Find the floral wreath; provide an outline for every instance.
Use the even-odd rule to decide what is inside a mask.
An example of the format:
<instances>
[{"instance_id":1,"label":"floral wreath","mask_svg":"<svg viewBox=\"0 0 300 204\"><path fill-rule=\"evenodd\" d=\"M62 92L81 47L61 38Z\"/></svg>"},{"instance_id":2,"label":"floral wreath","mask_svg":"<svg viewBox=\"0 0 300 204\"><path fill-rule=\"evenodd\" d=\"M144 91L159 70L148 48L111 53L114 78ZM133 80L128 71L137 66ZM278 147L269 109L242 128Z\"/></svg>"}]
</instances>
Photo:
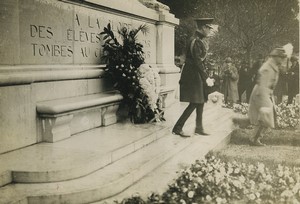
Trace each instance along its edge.
<instances>
[{"instance_id":1,"label":"floral wreath","mask_svg":"<svg viewBox=\"0 0 300 204\"><path fill-rule=\"evenodd\" d=\"M102 56L106 63L105 75L114 82L114 87L119 90L123 97L123 102L128 108L128 115L133 123L145 123L155 121L164 121L164 112L160 109L161 105L160 106L161 101L159 96L160 88L160 78L157 70L144 62L144 58L143 45L137 42L137 35L140 31L145 35L148 31L147 25L142 25L135 29L130 30L125 26L118 30L118 33L122 39L122 43L119 42L111 29L111 25L109 23L101 33L103 36L104 43L103 47L104 55Z\"/></svg>"}]
</instances>

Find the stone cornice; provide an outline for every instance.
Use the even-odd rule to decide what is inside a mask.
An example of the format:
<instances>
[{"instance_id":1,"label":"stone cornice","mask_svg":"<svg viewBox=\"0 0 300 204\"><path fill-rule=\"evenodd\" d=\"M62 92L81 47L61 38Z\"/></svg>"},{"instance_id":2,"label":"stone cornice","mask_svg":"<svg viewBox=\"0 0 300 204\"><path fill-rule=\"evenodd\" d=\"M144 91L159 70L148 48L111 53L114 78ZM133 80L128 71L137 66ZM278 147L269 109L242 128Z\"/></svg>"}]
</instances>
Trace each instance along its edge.
<instances>
[{"instance_id":1,"label":"stone cornice","mask_svg":"<svg viewBox=\"0 0 300 204\"><path fill-rule=\"evenodd\" d=\"M99 9L108 12L118 12L124 15L131 16L134 18L139 18L151 21L157 22L158 24L162 23L166 23L174 25L178 25L179 21L173 14L169 13L169 7L155 0L79 0L59 0L61 1L86 6L90 8Z\"/></svg>"},{"instance_id":2,"label":"stone cornice","mask_svg":"<svg viewBox=\"0 0 300 204\"><path fill-rule=\"evenodd\" d=\"M153 10L160 11L170 11L170 8L168 6L156 1L157 0L139 0L139 2L140 2L148 8L155 9Z\"/></svg>"},{"instance_id":3,"label":"stone cornice","mask_svg":"<svg viewBox=\"0 0 300 204\"><path fill-rule=\"evenodd\" d=\"M36 82L55 81L64 80L83 79L94 78L98 78L104 73L103 66L92 66L86 65L88 66L82 65L43 65L28 65L24 66L0 66L0 86L13 85L28 84Z\"/></svg>"}]
</instances>

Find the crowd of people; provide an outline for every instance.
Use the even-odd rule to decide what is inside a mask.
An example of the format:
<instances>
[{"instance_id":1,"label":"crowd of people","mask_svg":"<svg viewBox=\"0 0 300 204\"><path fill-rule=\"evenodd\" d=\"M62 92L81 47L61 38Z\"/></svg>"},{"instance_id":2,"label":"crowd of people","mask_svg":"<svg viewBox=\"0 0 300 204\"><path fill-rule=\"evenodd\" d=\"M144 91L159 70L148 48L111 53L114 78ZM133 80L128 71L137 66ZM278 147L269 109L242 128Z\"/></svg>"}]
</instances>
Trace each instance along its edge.
<instances>
[{"instance_id":1,"label":"crowd of people","mask_svg":"<svg viewBox=\"0 0 300 204\"><path fill-rule=\"evenodd\" d=\"M210 91L216 91L220 92L224 94L224 102L227 107L232 107L236 103L249 103L251 93L257 81L259 67L260 68L266 60L263 55L258 55L251 67L249 62L245 60L241 61L237 60L233 60L231 57L227 57L222 65L209 70L210 75L215 81L214 87L210 87ZM299 60L297 55L293 55L284 67L284 68L280 70L278 84L274 90L275 102L277 104L284 102L288 104L293 103L293 99L299 92ZM284 96L287 96L287 100L284 100Z\"/></svg>"},{"instance_id":2,"label":"crowd of people","mask_svg":"<svg viewBox=\"0 0 300 204\"><path fill-rule=\"evenodd\" d=\"M255 126L255 134L250 140L252 145L263 146L261 139L267 129L275 127L275 103L281 103L283 95L288 95L287 103L292 103L294 98L299 92L299 64L297 55L291 56L294 47L290 44L280 47L275 48L265 56L259 55L256 61L252 63L252 67L248 61L240 61L227 57L222 65L216 68L215 66L208 66L209 59L207 59L209 46L209 39L210 34L213 30L213 18L194 19L197 25L195 33L189 40L186 55L185 63L182 69L179 83L180 91L180 101L189 103L175 124L172 130L173 134L183 137L190 137L191 134L184 132L183 128L187 119L191 116L192 112L196 111L196 123L194 133L196 135L208 136L209 134L204 130L203 123L203 113L204 105L208 100L208 96L210 92L218 91L224 94L225 107L233 107L234 104L244 102L249 103L248 120L250 124ZM233 119L234 124L239 121Z\"/></svg>"}]
</instances>

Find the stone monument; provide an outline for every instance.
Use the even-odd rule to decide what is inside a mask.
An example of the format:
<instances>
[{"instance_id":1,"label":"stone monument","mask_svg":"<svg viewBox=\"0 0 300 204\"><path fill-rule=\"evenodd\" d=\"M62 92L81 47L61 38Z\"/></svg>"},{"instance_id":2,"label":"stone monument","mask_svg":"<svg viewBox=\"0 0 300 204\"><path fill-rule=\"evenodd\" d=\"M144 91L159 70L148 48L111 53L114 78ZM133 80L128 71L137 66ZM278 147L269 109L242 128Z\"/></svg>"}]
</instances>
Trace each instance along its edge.
<instances>
[{"instance_id":1,"label":"stone monument","mask_svg":"<svg viewBox=\"0 0 300 204\"><path fill-rule=\"evenodd\" d=\"M159 69L165 96L170 102L175 92L179 76L179 69L174 64L174 27L180 22L169 11L168 7L155 1L137 0L27 0L20 1L13 0L1 0L0 5L0 25L2 29L0 37L0 153L6 152L44 141L49 142L54 142L82 131L116 122L115 112L122 97L112 91L112 84L102 76L105 65L101 59L103 39L100 33L109 22L115 32L120 26L136 27L145 23L149 28L149 33L145 36L141 34L138 39L144 46L146 63Z\"/></svg>"}]
</instances>

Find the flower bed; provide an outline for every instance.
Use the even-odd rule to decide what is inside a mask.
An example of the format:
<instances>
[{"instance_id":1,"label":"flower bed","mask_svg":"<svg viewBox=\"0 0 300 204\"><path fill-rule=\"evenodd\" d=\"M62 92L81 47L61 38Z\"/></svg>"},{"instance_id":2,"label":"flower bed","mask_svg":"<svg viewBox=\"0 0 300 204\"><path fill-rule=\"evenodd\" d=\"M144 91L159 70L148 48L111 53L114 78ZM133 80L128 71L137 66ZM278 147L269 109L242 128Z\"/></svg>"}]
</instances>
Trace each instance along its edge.
<instances>
[{"instance_id":1,"label":"flower bed","mask_svg":"<svg viewBox=\"0 0 300 204\"><path fill-rule=\"evenodd\" d=\"M265 144L270 145L277 145L296 146L300 146L300 132L293 129L269 129L262 135L264 135L262 139L261 139ZM250 137L254 136L256 131L255 129L237 128L231 132L231 136L230 143L240 145L249 145L250 143L249 141Z\"/></svg>"},{"instance_id":2,"label":"flower bed","mask_svg":"<svg viewBox=\"0 0 300 204\"><path fill-rule=\"evenodd\" d=\"M289 128L295 128L300 122L300 108L299 104L288 104L287 106L286 102L284 102L277 105L275 105L276 117L276 123L278 127L278 128L282 129ZM243 115L247 115L249 107L249 104L245 103L241 103L243 104L235 104L233 107L234 112L239 113Z\"/></svg>"},{"instance_id":3,"label":"flower bed","mask_svg":"<svg viewBox=\"0 0 300 204\"><path fill-rule=\"evenodd\" d=\"M120 203L127 204L158 203L175 204L218 203L216 204L228 203L300 203L300 168L279 165L273 166L266 166L262 163L245 163L234 161L231 162L222 160L211 155L205 159L197 161L188 169L182 171L174 183L170 185L168 190L162 195L151 194L146 202L137 195L135 195L131 198L125 199Z\"/></svg>"}]
</instances>

